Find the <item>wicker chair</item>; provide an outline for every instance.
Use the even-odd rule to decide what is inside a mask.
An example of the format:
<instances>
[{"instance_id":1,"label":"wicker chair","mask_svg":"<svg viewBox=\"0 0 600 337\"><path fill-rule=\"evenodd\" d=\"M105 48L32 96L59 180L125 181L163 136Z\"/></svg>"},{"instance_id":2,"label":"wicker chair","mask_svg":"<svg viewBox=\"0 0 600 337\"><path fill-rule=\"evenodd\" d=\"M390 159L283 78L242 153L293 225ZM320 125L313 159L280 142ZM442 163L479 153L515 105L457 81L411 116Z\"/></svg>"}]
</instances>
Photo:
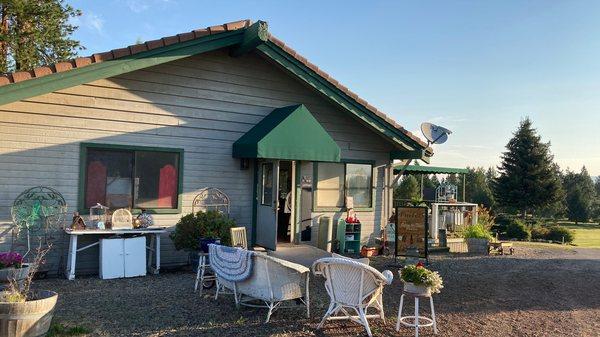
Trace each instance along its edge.
<instances>
[{"instance_id":1,"label":"wicker chair","mask_svg":"<svg viewBox=\"0 0 600 337\"><path fill-rule=\"evenodd\" d=\"M246 228L244 227L233 227L230 229L231 237L231 246L235 247L239 247L244 249L248 249L247 239L246 232Z\"/></svg>"},{"instance_id":2,"label":"wicker chair","mask_svg":"<svg viewBox=\"0 0 600 337\"><path fill-rule=\"evenodd\" d=\"M252 307L257 307L268 308L266 323L268 323L273 312L278 309L287 307L282 306L283 301L298 300L306 306L306 315L310 318L309 285L310 270L304 266L263 254L259 254L255 253L253 257L253 269L249 278L240 282L231 282L224 279L217 274L217 291L214 298L217 299L219 294L226 288L232 291L235 299L236 306L241 305ZM298 306L289 306L286 308L292 308ZM304 295L303 292L302 285L304 285Z\"/></svg>"},{"instance_id":3,"label":"wicker chair","mask_svg":"<svg viewBox=\"0 0 600 337\"><path fill-rule=\"evenodd\" d=\"M385 321L382 297L383 287L390 284L393 278L393 274L387 270L382 273L370 266L350 259L333 257L318 259L312 266L313 273L324 277L326 290L330 297L330 306L317 328L321 328L327 320L350 320L365 327L368 336L372 336L368 322L368 318L380 318ZM378 314L367 314L368 308L375 308ZM357 315L350 315L347 309L353 309Z\"/></svg>"}]
</instances>

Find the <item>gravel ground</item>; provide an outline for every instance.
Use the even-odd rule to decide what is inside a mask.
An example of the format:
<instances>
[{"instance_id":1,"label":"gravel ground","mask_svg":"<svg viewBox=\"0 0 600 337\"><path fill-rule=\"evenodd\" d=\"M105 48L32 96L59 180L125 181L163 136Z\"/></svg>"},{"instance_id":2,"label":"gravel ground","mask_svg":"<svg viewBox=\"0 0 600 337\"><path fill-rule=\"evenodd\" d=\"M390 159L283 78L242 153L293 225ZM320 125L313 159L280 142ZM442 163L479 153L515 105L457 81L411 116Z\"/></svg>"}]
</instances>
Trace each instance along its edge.
<instances>
[{"instance_id":1,"label":"gravel ground","mask_svg":"<svg viewBox=\"0 0 600 337\"><path fill-rule=\"evenodd\" d=\"M432 257L431 268L440 272L446 287L434 297L440 336L600 336L600 249L569 249L519 245L514 256L480 256L448 255ZM217 303L208 295L200 296L192 292L194 275L190 272L176 272L140 278L102 281L96 278L80 278L71 282L61 279L39 280L36 284L37 288L56 290L60 295L54 321L68 326L84 326L94 331L87 336L365 336L364 330L353 323L327 323L322 331L315 331L316 326L328 303L322 279L312 279L311 294L312 317L307 320L302 309L283 309L274 314L269 324L264 324L266 310L249 308L236 309L230 296L223 296ZM384 300L387 317L386 326L377 320L370 320L374 336L402 335L411 337L415 333L408 328L402 328L398 334L394 330L402 283L395 279L391 286L385 287ZM373 265L381 270L389 267L393 261L387 258L374 258ZM422 328L421 336L434 336L430 328Z\"/></svg>"}]
</instances>

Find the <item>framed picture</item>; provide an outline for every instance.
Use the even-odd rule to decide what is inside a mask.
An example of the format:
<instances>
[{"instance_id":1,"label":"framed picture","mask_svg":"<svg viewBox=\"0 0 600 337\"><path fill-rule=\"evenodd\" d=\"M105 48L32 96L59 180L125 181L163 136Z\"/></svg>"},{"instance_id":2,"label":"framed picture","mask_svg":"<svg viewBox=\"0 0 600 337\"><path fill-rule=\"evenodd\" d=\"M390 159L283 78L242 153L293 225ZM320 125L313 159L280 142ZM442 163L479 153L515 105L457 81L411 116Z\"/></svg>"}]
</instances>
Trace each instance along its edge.
<instances>
[{"instance_id":1,"label":"framed picture","mask_svg":"<svg viewBox=\"0 0 600 337\"><path fill-rule=\"evenodd\" d=\"M406 206L404 207L396 207L396 228L395 233L396 237L395 244L395 256L417 256L428 259L428 208L423 206Z\"/></svg>"}]
</instances>

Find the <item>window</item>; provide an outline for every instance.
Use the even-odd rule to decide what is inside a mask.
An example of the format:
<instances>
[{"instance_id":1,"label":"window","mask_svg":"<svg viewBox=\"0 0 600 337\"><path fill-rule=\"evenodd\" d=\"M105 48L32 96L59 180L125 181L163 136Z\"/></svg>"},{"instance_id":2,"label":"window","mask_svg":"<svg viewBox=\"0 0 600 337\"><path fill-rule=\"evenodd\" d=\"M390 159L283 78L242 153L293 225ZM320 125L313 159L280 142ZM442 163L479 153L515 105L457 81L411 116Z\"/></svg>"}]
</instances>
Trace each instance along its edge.
<instances>
[{"instance_id":1,"label":"window","mask_svg":"<svg viewBox=\"0 0 600 337\"><path fill-rule=\"evenodd\" d=\"M316 178L315 203L316 207L331 208L344 208L346 197L353 197L354 208L370 208L372 205L372 175L373 167L371 164L343 163L317 163Z\"/></svg>"},{"instance_id":2,"label":"window","mask_svg":"<svg viewBox=\"0 0 600 337\"><path fill-rule=\"evenodd\" d=\"M273 163L262 163L262 192L261 205L270 205L273 201Z\"/></svg>"},{"instance_id":3,"label":"window","mask_svg":"<svg viewBox=\"0 0 600 337\"><path fill-rule=\"evenodd\" d=\"M181 150L153 149L138 147L116 146L100 146L96 144L83 144L82 148L84 171L84 191L82 199L83 211L98 203L105 205L112 209L121 208L162 210L173 210L179 207L179 189Z\"/></svg>"}]
</instances>

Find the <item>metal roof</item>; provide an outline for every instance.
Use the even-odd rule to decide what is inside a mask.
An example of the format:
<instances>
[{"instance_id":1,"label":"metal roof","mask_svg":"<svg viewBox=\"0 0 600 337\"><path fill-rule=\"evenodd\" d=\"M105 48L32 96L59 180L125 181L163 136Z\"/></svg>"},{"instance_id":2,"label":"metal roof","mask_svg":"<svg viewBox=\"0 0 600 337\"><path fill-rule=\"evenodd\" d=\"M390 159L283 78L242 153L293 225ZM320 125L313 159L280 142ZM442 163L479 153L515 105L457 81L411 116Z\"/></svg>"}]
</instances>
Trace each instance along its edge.
<instances>
[{"instance_id":1,"label":"metal roof","mask_svg":"<svg viewBox=\"0 0 600 337\"><path fill-rule=\"evenodd\" d=\"M459 174L464 174L468 173L468 169L464 168L437 167L433 166L409 165L404 169L404 174L416 173L425 174L450 174L454 173ZM399 174L402 169L403 169L404 165L402 164L394 164L394 174Z\"/></svg>"}]
</instances>

